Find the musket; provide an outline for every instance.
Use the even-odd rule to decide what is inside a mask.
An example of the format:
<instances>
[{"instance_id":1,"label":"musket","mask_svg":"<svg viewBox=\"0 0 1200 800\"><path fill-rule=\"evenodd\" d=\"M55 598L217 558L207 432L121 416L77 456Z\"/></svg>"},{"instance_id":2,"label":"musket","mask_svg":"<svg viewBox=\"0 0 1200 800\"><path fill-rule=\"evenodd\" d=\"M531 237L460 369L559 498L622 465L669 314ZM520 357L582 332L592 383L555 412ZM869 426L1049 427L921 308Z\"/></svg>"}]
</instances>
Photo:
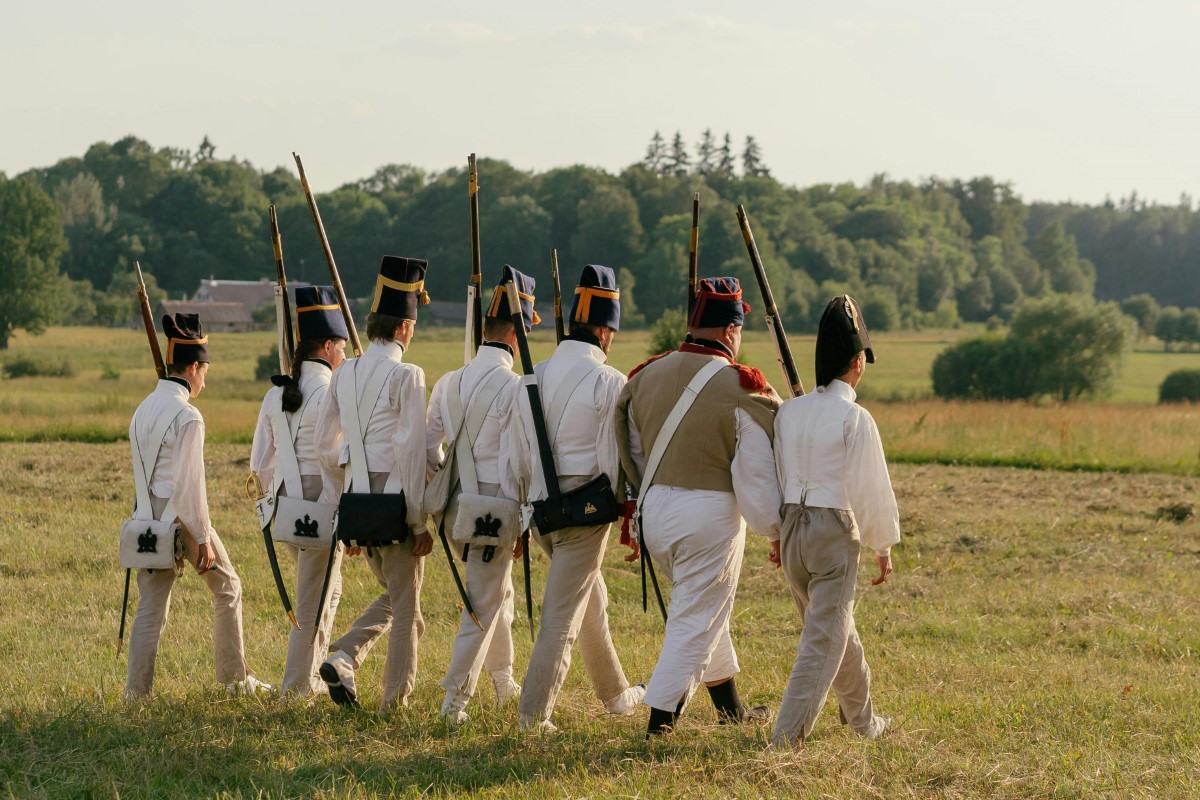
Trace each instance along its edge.
<instances>
[{"instance_id":1,"label":"musket","mask_svg":"<svg viewBox=\"0 0 1200 800\"><path fill-rule=\"evenodd\" d=\"M687 308L689 322L693 313L696 299L698 279L698 252L699 230L699 213L700 193L696 192L693 199L692 224L690 239Z\"/></svg>"},{"instance_id":2,"label":"musket","mask_svg":"<svg viewBox=\"0 0 1200 800\"><path fill-rule=\"evenodd\" d=\"M338 554L339 539L335 531L331 544L325 573L319 598L319 602L312 635L312 642L315 642L319 633L334 564Z\"/></svg>"},{"instance_id":3,"label":"musket","mask_svg":"<svg viewBox=\"0 0 1200 800\"><path fill-rule=\"evenodd\" d=\"M445 518L444 514L438 526L438 531L448 562L452 576L465 610L481 632L486 630L479 620L460 577L445 531Z\"/></svg>"},{"instance_id":4,"label":"musket","mask_svg":"<svg viewBox=\"0 0 1200 800\"><path fill-rule=\"evenodd\" d=\"M293 152L302 186L310 209L327 264L330 270L332 284L335 290L348 330L355 357L361 356L363 351L347 299L342 286L337 268L316 202L299 155Z\"/></svg>"},{"instance_id":5,"label":"musket","mask_svg":"<svg viewBox=\"0 0 1200 800\"><path fill-rule=\"evenodd\" d=\"M139 261L135 261L135 268L138 282L137 295L140 310L146 332L148 337L155 368L159 379L166 379L166 370L160 348L159 342L150 307L145 284Z\"/></svg>"},{"instance_id":6,"label":"musket","mask_svg":"<svg viewBox=\"0 0 1200 800\"><path fill-rule=\"evenodd\" d=\"M166 378L166 371L155 326L153 320L143 275L140 266L140 262L135 260L135 269L138 283L137 290L137 297L140 311L148 339L157 376L161 380ZM123 644L123 636L126 624L131 572L131 568L126 568L124 590L118 636L117 651L117 658L119 659Z\"/></svg>"},{"instance_id":7,"label":"musket","mask_svg":"<svg viewBox=\"0 0 1200 800\"><path fill-rule=\"evenodd\" d=\"M291 321L291 312L282 249L281 238L275 204L270 204L269 209L272 242L277 273L277 282L275 286L275 295L279 341L279 361L282 374L291 375L295 350L295 339Z\"/></svg>"},{"instance_id":8,"label":"musket","mask_svg":"<svg viewBox=\"0 0 1200 800\"><path fill-rule=\"evenodd\" d=\"M743 205L738 204L737 209L737 217L756 277L764 304L767 327L772 336L780 366L792 397L803 395L805 391L794 361L782 322L771 291L763 264Z\"/></svg>"},{"instance_id":9,"label":"musket","mask_svg":"<svg viewBox=\"0 0 1200 800\"><path fill-rule=\"evenodd\" d=\"M523 513L521 538L522 546L522 558L524 574L524 586L528 621L531 639L536 642L535 627L533 609L530 552L530 523ZM526 482L523 478L519 483L520 491L520 503L523 508L527 508L528 499Z\"/></svg>"},{"instance_id":10,"label":"musket","mask_svg":"<svg viewBox=\"0 0 1200 800\"><path fill-rule=\"evenodd\" d=\"M480 234L480 224L478 192L479 188L476 155L472 153L468 156L471 239L471 251L472 271L468 293L470 304L467 312L470 316L473 339L473 347L476 352L482 344L483 326Z\"/></svg>"},{"instance_id":11,"label":"musket","mask_svg":"<svg viewBox=\"0 0 1200 800\"><path fill-rule=\"evenodd\" d=\"M556 343L561 343L565 337L562 313L561 292L557 253L556 249L552 248L551 253L551 263L553 288L555 328L556 336Z\"/></svg>"},{"instance_id":12,"label":"musket","mask_svg":"<svg viewBox=\"0 0 1200 800\"><path fill-rule=\"evenodd\" d=\"M274 501L263 488L256 473L250 472L246 482L246 493L249 498L255 501L270 567L278 593L287 617L296 629L300 627L293 610L279 566L271 532L272 517Z\"/></svg>"}]
</instances>

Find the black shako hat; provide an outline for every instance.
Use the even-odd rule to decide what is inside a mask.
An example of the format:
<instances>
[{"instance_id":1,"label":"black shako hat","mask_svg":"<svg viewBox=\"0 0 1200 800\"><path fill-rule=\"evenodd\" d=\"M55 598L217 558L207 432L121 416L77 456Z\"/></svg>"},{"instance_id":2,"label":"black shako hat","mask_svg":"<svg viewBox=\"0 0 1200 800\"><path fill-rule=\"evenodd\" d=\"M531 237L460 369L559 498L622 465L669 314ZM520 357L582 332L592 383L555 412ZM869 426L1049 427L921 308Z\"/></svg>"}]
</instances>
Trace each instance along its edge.
<instances>
[{"instance_id":1,"label":"black shako hat","mask_svg":"<svg viewBox=\"0 0 1200 800\"><path fill-rule=\"evenodd\" d=\"M350 340L349 332L337 298L336 292L332 286L317 285L295 288L296 317L299 339L303 341L310 340L321 341L332 338Z\"/></svg>"},{"instance_id":2,"label":"black shako hat","mask_svg":"<svg viewBox=\"0 0 1200 800\"><path fill-rule=\"evenodd\" d=\"M751 310L750 304L743 302L741 285L736 277L712 277L701 279L698 285L696 299L692 314L688 321L689 327L700 328L708 328L723 327L731 323L740 326L744 325L745 314Z\"/></svg>"},{"instance_id":3,"label":"black shako hat","mask_svg":"<svg viewBox=\"0 0 1200 800\"><path fill-rule=\"evenodd\" d=\"M535 280L507 264L502 267L501 279L494 290L491 302L486 313L486 317L510 321L511 317L506 292L506 285L509 280L514 282L518 292L523 320L526 331L531 330L533 326L539 324L541 319L534 308L534 293L536 286Z\"/></svg>"},{"instance_id":4,"label":"black shako hat","mask_svg":"<svg viewBox=\"0 0 1200 800\"><path fill-rule=\"evenodd\" d=\"M596 325L607 327L615 331L619 330L620 310L619 293L614 272L611 268L599 265L586 265L583 270L575 292L570 319L572 323Z\"/></svg>"},{"instance_id":5,"label":"black shako hat","mask_svg":"<svg viewBox=\"0 0 1200 800\"><path fill-rule=\"evenodd\" d=\"M867 363L876 363L866 325L856 301L848 295L840 295L830 300L820 319L815 352L816 383L820 386L826 386L846 370L852 358L859 352L865 350Z\"/></svg>"},{"instance_id":6,"label":"black shako hat","mask_svg":"<svg viewBox=\"0 0 1200 800\"><path fill-rule=\"evenodd\" d=\"M424 280L428 264L426 260L385 255L382 259L371 309L372 313L387 315L402 319L417 320L417 306L431 301L424 289Z\"/></svg>"},{"instance_id":7,"label":"black shako hat","mask_svg":"<svg viewBox=\"0 0 1200 800\"><path fill-rule=\"evenodd\" d=\"M202 363L210 363L207 346L208 338L203 331L199 315L194 313L163 314L162 321L163 332L167 338L167 347L165 361L166 365L184 365L197 362Z\"/></svg>"}]
</instances>

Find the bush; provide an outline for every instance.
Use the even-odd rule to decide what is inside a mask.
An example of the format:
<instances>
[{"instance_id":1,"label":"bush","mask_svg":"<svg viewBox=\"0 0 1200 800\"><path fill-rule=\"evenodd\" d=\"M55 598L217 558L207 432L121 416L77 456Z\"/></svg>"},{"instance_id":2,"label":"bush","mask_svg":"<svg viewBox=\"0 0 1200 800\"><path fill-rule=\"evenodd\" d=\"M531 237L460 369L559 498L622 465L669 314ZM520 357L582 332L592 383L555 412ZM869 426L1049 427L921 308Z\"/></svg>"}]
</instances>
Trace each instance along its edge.
<instances>
[{"instance_id":1,"label":"bush","mask_svg":"<svg viewBox=\"0 0 1200 800\"><path fill-rule=\"evenodd\" d=\"M651 333L649 355L655 355L667 351L677 349L687 335L686 313L677 309L666 309L653 327Z\"/></svg>"},{"instance_id":2,"label":"bush","mask_svg":"<svg viewBox=\"0 0 1200 800\"><path fill-rule=\"evenodd\" d=\"M259 357L256 364L255 377L256 380L268 380L273 376L279 373L279 349L276 343L268 353Z\"/></svg>"},{"instance_id":3,"label":"bush","mask_svg":"<svg viewBox=\"0 0 1200 800\"><path fill-rule=\"evenodd\" d=\"M32 377L74 377L76 373L70 362L66 359L56 363L44 362L25 356L20 356L4 364L4 370L9 378Z\"/></svg>"},{"instance_id":4,"label":"bush","mask_svg":"<svg viewBox=\"0 0 1200 800\"><path fill-rule=\"evenodd\" d=\"M1179 370L1169 374L1160 386L1159 403L1196 402L1200 402L1200 370Z\"/></svg>"},{"instance_id":5,"label":"bush","mask_svg":"<svg viewBox=\"0 0 1200 800\"><path fill-rule=\"evenodd\" d=\"M936 396L948 399L1007 400L1026 399L1034 395L1037 378L1036 371L1028 369L1029 347L1025 342L997 336L983 336L959 341L939 354L932 367L933 390Z\"/></svg>"}]
</instances>

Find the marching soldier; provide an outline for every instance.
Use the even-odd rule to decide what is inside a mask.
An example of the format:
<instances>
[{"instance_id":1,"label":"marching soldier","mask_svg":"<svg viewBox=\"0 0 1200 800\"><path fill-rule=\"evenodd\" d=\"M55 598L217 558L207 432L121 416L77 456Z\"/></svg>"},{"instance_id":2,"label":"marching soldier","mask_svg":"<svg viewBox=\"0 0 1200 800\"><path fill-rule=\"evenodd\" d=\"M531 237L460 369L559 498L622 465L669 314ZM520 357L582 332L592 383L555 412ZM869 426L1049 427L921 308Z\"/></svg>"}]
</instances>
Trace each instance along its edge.
<instances>
[{"instance_id":1,"label":"marching soldier","mask_svg":"<svg viewBox=\"0 0 1200 800\"><path fill-rule=\"evenodd\" d=\"M484 319L482 345L469 365L443 376L434 386L429 403L427 444L429 468L436 468L443 460L441 445L445 441L457 451L458 491L467 491L461 474L474 472L477 494L501 497L501 475L508 471L508 448L501 448L502 437L520 378L512 371L517 340L505 293L505 284L510 280L520 287L522 314L527 331L540 321L533 307L534 280L506 265ZM481 669L487 667L500 705L520 695L521 688L512 677L513 645L511 630L514 613L514 593L511 581L513 544L519 530L503 531L504 547L462 545L463 559L467 564L466 591L483 631L464 607L454 645L452 661L440 685L446 690L440 714L456 724L469 719L464 709L474 693Z\"/></svg>"},{"instance_id":2,"label":"marching soldier","mask_svg":"<svg viewBox=\"0 0 1200 800\"><path fill-rule=\"evenodd\" d=\"M870 693L870 674L852 615L860 546L874 549L880 573L871 583L881 585L892 571L890 547L900 541L898 511L877 426L869 413L855 403L856 389L867 364L875 361L866 325L855 301L846 294L832 299L821 316L816 347L816 392L784 402L775 419L775 449L784 505L779 559L804 622L796 656L771 739L775 746L801 743L809 735L832 687L837 697L843 721L857 734L873 740L889 725L889 718L874 714Z\"/></svg>"},{"instance_id":3,"label":"marching soldier","mask_svg":"<svg viewBox=\"0 0 1200 800\"><path fill-rule=\"evenodd\" d=\"M296 320L299 336L290 376L276 376L263 401L253 439L250 467L266 491L273 494L278 481L278 496L290 493L284 478L289 471L279 464L281 450L284 458L296 463L303 498L312 501L319 501L323 486L320 461L316 449L316 424L334 371L345 359L344 348L350 336L332 286L296 287ZM304 548L284 542L297 564L296 616L301 626L290 631L281 695L307 697L326 689L316 673L319 652L324 657L340 594L340 570L336 564L332 575L328 606L322 618L322 630L312 635L329 552L324 547ZM282 425L275 425L276 414L282 414ZM287 440L276 440L277 430Z\"/></svg>"},{"instance_id":4,"label":"marching soldier","mask_svg":"<svg viewBox=\"0 0 1200 800\"><path fill-rule=\"evenodd\" d=\"M669 732L699 684L705 684L722 723L766 719L766 706L748 708L739 698L734 678L740 669L730 634L730 620L743 559L746 523L774 544L779 535L779 495L771 446L776 397L760 370L736 364L747 305L737 278L708 278L700 281L686 340L678 350L655 357L634 370L617 403L615 423L622 463L630 484L641 491L640 525L647 554L673 584L663 647L644 699L651 709L647 736Z\"/></svg>"},{"instance_id":5,"label":"marching soldier","mask_svg":"<svg viewBox=\"0 0 1200 800\"><path fill-rule=\"evenodd\" d=\"M340 369L331 384L317 424L317 445L324 472L323 501L337 503L344 492L405 495L406 521L394 534L402 542L366 548L366 561L384 591L330 648L336 652L322 663L318 672L329 688L331 699L340 705L358 706L355 672L375 642L390 629L383 679L382 711L406 704L416 679L418 642L425 628L420 607L424 557L432 550L432 539L426 529L421 500L425 483L425 377L422 368L402 361L413 338L419 305L429 301L423 286L428 261L384 255L366 328L370 342L364 354ZM353 480L355 472L367 475L366 487ZM365 465L352 460L353 451L364 452ZM345 525L346 503L342 502L340 526Z\"/></svg>"},{"instance_id":6,"label":"marching soldier","mask_svg":"<svg viewBox=\"0 0 1200 800\"><path fill-rule=\"evenodd\" d=\"M206 337L197 314L175 314L162 317L163 331L167 338L166 375L135 411L131 425L132 459L150 462L149 453L140 453L138 445L157 448L152 470L145 476L154 518L165 521L173 519L179 523L184 557L204 580L213 596L216 675L229 694L251 694L273 688L251 675L244 659L241 584L222 542L212 526L208 509L203 454L205 427L201 412L188 402L205 388L209 362ZM184 573L182 558L173 570L138 569L139 601L130 639L126 698L148 697L152 689L159 641L167 619L171 593L176 578Z\"/></svg>"},{"instance_id":7,"label":"marching soldier","mask_svg":"<svg viewBox=\"0 0 1200 800\"><path fill-rule=\"evenodd\" d=\"M606 609L608 594L600 569L608 539L609 523L597 526L564 528L537 538L550 559L540 623L519 703L519 724L522 729L557 730L549 719L570 664L572 643L577 639L594 691L610 714L631 715L645 694L645 685L629 685L611 640ZM581 487L603 473L616 486L620 468L613 428L613 408L626 379L619 371L605 364L610 344L619 327L619 292L612 269L590 264L584 268L574 297L568 334L549 359L535 368L546 416L545 420L562 492ZM506 479L527 482L531 501L548 497L529 400L521 394L511 421L512 472ZM513 497L517 487L506 483L506 493Z\"/></svg>"}]
</instances>

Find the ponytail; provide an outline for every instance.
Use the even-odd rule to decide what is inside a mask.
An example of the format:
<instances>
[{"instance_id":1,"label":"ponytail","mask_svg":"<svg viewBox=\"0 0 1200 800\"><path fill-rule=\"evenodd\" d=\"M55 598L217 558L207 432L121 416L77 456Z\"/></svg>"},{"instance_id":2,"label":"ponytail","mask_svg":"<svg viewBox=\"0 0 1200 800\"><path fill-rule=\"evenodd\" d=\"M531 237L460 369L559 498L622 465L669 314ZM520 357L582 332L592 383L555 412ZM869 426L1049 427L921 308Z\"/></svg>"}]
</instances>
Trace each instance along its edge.
<instances>
[{"instance_id":1,"label":"ponytail","mask_svg":"<svg viewBox=\"0 0 1200 800\"><path fill-rule=\"evenodd\" d=\"M301 340L297 345L293 360L292 373L289 380L283 387L281 406L284 412L292 413L300 409L303 401L303 396L300 386L300 380L303 364L305 360L313 357L321 348L326 340Z\"/></svg>"}]
</instances>

